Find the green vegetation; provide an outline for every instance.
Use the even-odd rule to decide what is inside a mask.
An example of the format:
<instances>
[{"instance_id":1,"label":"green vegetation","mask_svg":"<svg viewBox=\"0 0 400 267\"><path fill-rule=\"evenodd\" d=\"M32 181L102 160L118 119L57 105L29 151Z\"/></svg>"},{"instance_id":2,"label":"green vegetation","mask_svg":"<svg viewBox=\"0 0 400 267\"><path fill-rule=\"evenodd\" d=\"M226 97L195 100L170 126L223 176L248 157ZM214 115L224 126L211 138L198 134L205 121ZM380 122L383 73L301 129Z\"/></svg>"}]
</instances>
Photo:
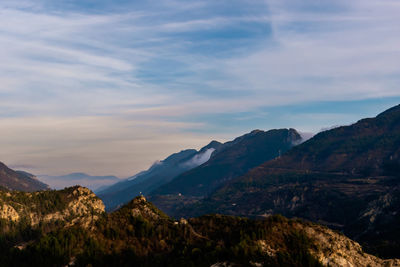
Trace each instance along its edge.
<instances>
[{"instance_id":1,"label":"green vegetation","mask_svg":"<svg viewBox=\"0 0 400 267\"><path fill-rule=\"evenodd\" d=\"M0 190L0 204L5 203L13 207L17 211L24 211L24 213L33 212L39 215L47 214L55 212L64 210L69 202L77 197L72 192L78 188L78 186L70 187L63 190L50 190L38 192L30 193L22 192L18 191Z\"/></svg>"},{"instance_id":2,"label":"green vegetation","mask_svg":"<svg viewBox=\"0 0 400 267\"><path fill-rule=\"evenodd\" d=\"M64 266L70 264L77 266L209 266L218 262L232 262L246 267L251 262L256 262L268 266L320 266L319 262L310 255L309 251L313 244L297 226L299 222L287 219L281 216L273 216L263 220L252 220L245 218L217 215L210 215L179 222L174 221L143 198L138 197L120 209L110 214L102 214L92 227L87 228L77 225L67 227L65 223L55 222L31 226L29 222L22 220L17 223L1 220L0 257L1 264L7 266ZM276 252L268 254L262 244L266 244Z\"/></svg>"}]
</instances>

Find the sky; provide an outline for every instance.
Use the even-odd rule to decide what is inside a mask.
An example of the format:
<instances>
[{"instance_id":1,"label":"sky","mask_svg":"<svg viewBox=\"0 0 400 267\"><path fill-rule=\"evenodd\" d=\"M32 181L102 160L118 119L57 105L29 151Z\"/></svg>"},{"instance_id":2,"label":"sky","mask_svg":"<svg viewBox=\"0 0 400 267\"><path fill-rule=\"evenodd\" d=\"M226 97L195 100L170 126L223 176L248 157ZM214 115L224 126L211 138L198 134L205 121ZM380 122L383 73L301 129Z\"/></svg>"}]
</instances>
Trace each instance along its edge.
<instances>
[{"instance_id":1,"label":"sky","mask_svg":"<svg viewBox=\"0 0 400 267\"><path fill-rule=\"evenodd\" d=\"M400 102L400 2L396 0L313 0L218 0L191 1L165 0L150 1L106 0L1 0L0 8L0 160L10 166L37 174L61 175L73 172L83 172L95 175L113 175L127 177L147 168L154 162L182 149L203 147L212 140L227 141L254 129L293 128L303 132L317 132L336 125L347 125L365 117L371 117Z\"/></svg>"}]
</instances>

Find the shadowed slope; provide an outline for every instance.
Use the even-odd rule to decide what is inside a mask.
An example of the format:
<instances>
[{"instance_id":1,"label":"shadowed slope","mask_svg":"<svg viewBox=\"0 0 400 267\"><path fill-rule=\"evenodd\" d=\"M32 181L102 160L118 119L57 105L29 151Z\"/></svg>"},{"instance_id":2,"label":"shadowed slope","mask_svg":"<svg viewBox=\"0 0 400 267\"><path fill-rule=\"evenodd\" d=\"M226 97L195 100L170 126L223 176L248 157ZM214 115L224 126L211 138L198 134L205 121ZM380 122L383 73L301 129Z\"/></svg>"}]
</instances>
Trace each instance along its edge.
<instances>
[{"instance_id":1,"label":"shadowed slope","mask_svg":"<svg viewBox=\"0 0 400 267\"><path fill-rule=\"evenodd\" d=\"M16 190L29 192L49 189L48 185L41 182L33 175L25 172L19 171L15 171L7 167L4 163L0 162L0 186L4 187L11 190Z\"/></svg>"},{"instance_id":2,"label":"shadowed slope","mask_svg":"<svg viewBox=\"0 0 400 267\"><path fill-rule=\"evenodd\" d=\"M323 223L342 230L351 237L363 243L369 250L380 255L399 257L400 245L400 198L400 106L396 106L382 113L375 118L364 119L350 126L344 126L320 133L306 142L294 148L280 158L264 163L216 192L200 205L192 206L180 212L189 216L210 212L215 212L238 215L259 216L275 213L279 213L289 216L297 216Z\"/></svg>"}]
</instances>

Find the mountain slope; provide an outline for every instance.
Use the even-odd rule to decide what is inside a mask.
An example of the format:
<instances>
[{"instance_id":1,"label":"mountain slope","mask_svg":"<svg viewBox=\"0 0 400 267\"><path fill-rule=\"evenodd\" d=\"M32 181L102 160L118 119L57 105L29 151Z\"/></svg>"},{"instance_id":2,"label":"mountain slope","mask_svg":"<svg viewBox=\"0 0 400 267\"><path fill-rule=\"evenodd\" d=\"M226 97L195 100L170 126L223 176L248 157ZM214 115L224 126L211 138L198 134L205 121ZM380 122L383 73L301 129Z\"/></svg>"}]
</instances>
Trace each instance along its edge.
<instances>
[{"instance_id":1,"label":"mountain slope","mask_svg":"<svg viewBox=\"0 0 400 267\"><path fill-rule=\"evenodd\" d=\"M15 171L7 167L4 163L0 162L0 186L1 186L7 189L14 190L24 191L28 192L44 190L50 189L47 185L41 182L33 175L25 172L19 171Z\"/></svg>"},{"instance_id":2,"label":"mountain slope","mask_svg":"<svg viewBox=\"0 0 400 267\"><path fill-rule=\"evenodd\" d=\"M152 201L158 206L170 214L174 215L172 209L183 203L180 200L192 197L199 198L206 196L225 183L234 178L244 174L252 168L264 162L279 156L301 141L301 136L293 129L280 129L267 131L255 130L224 144L214 152L212 157L205 163L182 174L175 178L170 182L162 186L150 193Z\"/></svg>"},{"instance_id":3,"label":"mountain slope","mask_svg":"<svg viewBox=\"0 0 400 267\"><path fill-rule=\"evenodd\" d=\"M86 188L77 186L58 191L52 190L31 193L16 191L0 190L0 219L5 220L2 222L12 221L13 223L9 228L19 224L24 224L24 228L28 225L35 228L44 226L46 224L56 223L66 225L73 225L78 223L86 226L98 217L104 210L104 205L98 197L93 192Z\"/></svg>"},{"instance_id":4,"label":"mountain slope","mask_svg":"<svg viewBox=\"0 0 400 267\"><path fill-rule=\"evenodd\" d=\"M376 118L364 119L350 126L344 126L320 133L304 143L296 147L280 158L265 163L247 173L219 190L200 205L189 207L180 213L191 216L197 213L212 212L250 216L263 216L275 213L306 218L343 230L346 234L358 240L370 251L386 257L400 256L400 198L400 105L379 114Z\"/></svg>"},{"instance_id":5,"label":"mountain slope","mask_svg":"<svg viewBox=\"0 0 400 267\"><path fill-rule=\"evenodd\" d=\"M225 143L213 156L209 161L175 178L169 183L152 192L152 194L175 194L180 193L184 195L202 196L206 195L225 182L245 173L250 169L266 161L277 157L285 152L302 139L294 129L282 129L280 130L271 130L266 132L259 130L255 130L250 133L237 138L230 142Z\"/></svg>"},{"instance_id":6,"label":"mountain slope","mask_svg":"<svg viewBox=\"0 0 400 267\"><path fill-rule=\"evenodd\" d=\"M118 206L129 201L134 197L140 194L146 194L171 180L178 175L203 163L209 159L214 151L219 148L221 144L213 140L212 142L198 151L191 149L185 150L171 155L165 159L154 164L146 171L141 172L136 175L98 192L99 197L103 200L108 210L113 210Z\"/></svg>"},{"instance_id":7,"label":"mountain slope","mask_svg":"<svg viewBox=\"0 0 400 267\"><path fill-rule=\"evenodd\" d=\"M400 105L388 110L380 114L375 118L363 119L350 126L344 126L320 133L301 146L295 148L289 153L277 161L266 164L262 167L269 168L288 168L298 170L305 170L331 172L341 172L346 174L359 176L397 174L400 170Z\"/></svg>"},{"instance_id":8,"label":"mountain slope","mask_svg":"<svg viewBox=\"0 0 400 267\"><path fill-rule=\"evenodd\" d=\"M118 210L110 214L102 214L90 228L77 224L67 226L55 224L50 232L38 232L32 235L21 235L25 243L17 244L10 234L5 233L0 240L0 258L4 266L64 266L68 265L79 266L399 266L400 260L384 260L364 253L361 247L356 243L342 235L322 226L298 220L289 220L281 216L272 216L263 220L252 220L245 218L217 215L209 215L187 220L174 221L151 204L143 197L137 197Z\"/></svg>"}]
</instances>

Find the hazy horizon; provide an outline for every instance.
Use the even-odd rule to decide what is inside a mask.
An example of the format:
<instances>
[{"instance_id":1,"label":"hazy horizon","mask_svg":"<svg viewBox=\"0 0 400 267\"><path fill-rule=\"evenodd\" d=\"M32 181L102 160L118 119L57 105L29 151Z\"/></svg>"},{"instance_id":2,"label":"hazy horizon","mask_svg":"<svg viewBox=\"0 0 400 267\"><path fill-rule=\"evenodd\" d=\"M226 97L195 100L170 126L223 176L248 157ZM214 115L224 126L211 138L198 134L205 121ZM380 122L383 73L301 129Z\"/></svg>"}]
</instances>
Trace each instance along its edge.
<instances>
[{"instance_id":1,"label":"hazy horizon","mask_svg":"<svg viewBox=\"0 0 400 267\"><path fill-rule=\"evenodd\" d=\"M141 3L126 1L74 1L25 0L17 2L6 0L0 2L0 132L0 161L14 168L40 175L63 175L80 171L92 175L114 175L124 179L146 169L153 163L183 149L200 148L213 140L225 142L254 129L292 128L304 132L316 132L335 125L346 125L365 117L371 117L400 102L399 80L400 76L400 3L394 0L318 1L186 1L164 0Z\"/></svg>"}]
</instances>

